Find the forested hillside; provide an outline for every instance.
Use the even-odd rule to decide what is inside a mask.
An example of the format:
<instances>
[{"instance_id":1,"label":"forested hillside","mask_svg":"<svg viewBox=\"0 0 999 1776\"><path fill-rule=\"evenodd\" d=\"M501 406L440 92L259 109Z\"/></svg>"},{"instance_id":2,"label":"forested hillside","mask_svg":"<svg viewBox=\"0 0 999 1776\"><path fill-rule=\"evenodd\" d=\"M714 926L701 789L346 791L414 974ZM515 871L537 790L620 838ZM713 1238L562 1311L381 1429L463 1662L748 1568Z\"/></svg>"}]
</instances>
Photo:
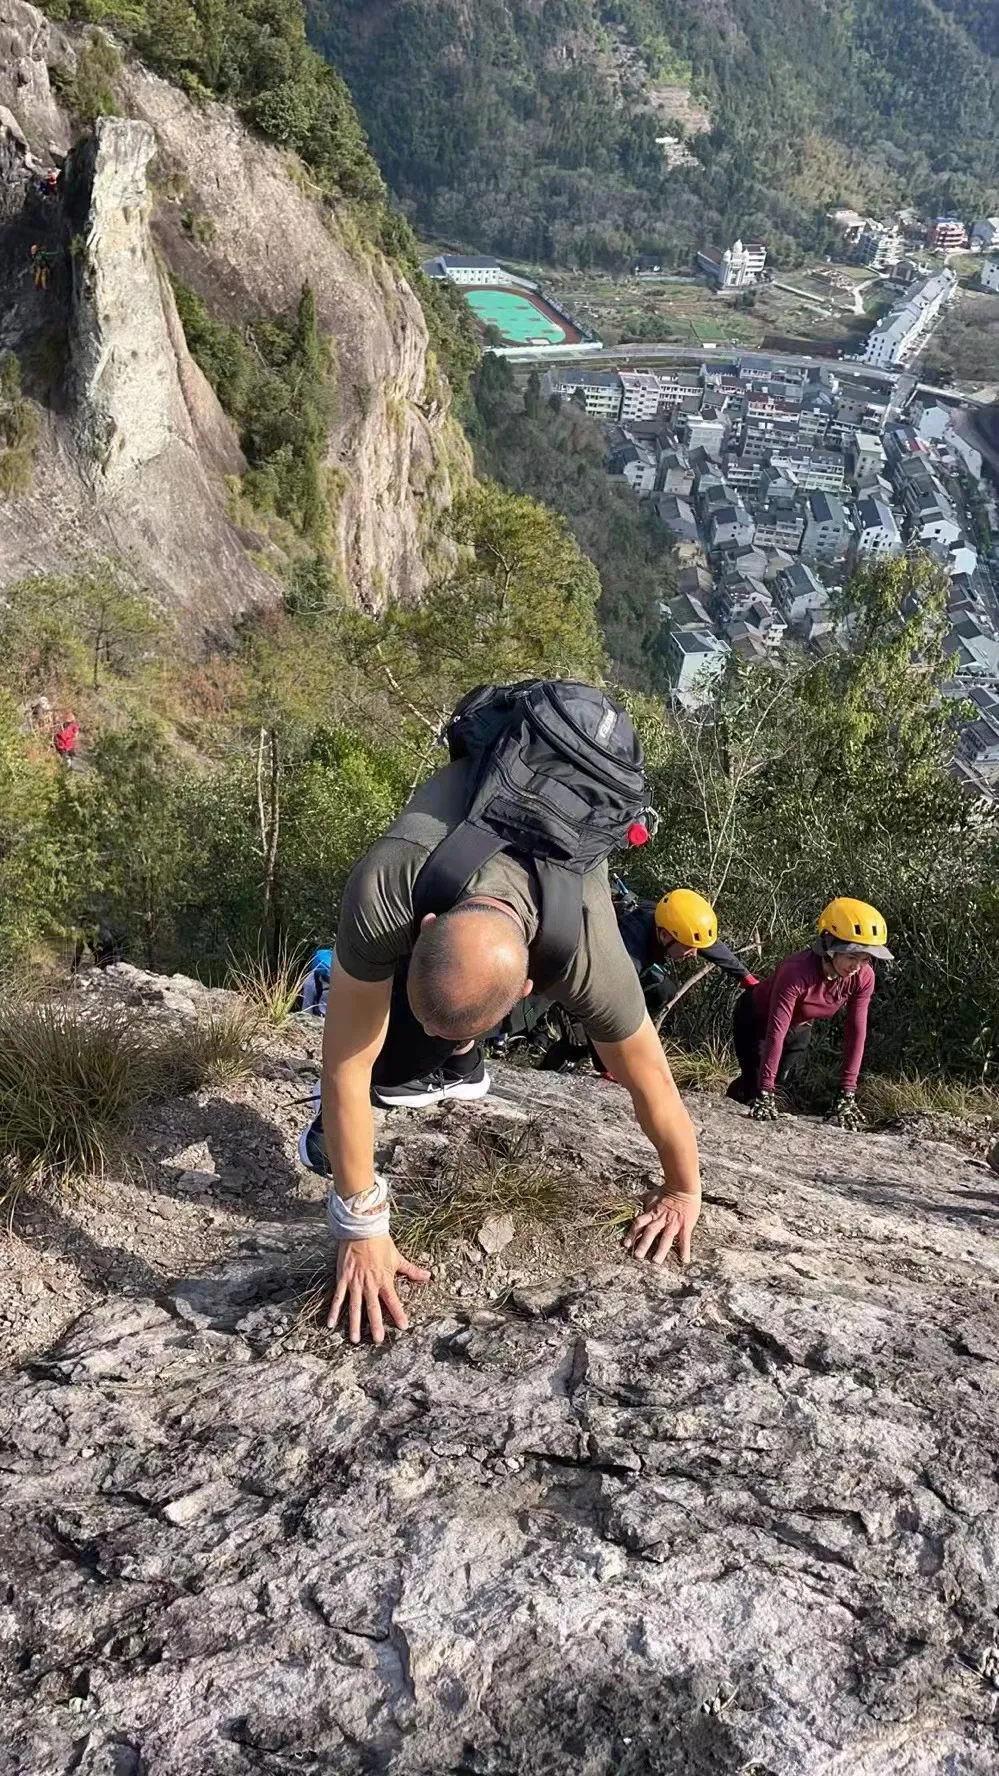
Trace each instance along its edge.
<instances>
[{"instance_id":1,"label":"forested hillside","mask_svg":"<svg viewBox=\"0 0 999 1776\"><path fill-rule=\"evenodd\" d=\"M999 200L999 18L990 0L664 0L387 0L375 9L365 0L309 0L312 36L349 82L384 174L418 223L429 232L515 257L565 263L617 265L638 249L664 251L681 261L703 237L765 234L778 261L823 244L827 204L839 199L866 208L910 201L929 210L991 211ZM668 127L648 93L670 82L689 86L711 115L713 129L692 141L699 165L668 169L655 139ZM621 83L621 43L635 50L649 84L639 93L633 73Z\"/></svg>"},{"instance_id":2,"label":"forested hillside","mask_svg":"<svg viewBox=\"0 0 999 1776\"><path fill-rule=\"evenodd\" d=\"M467 423L478 471L517 493L529 495L564 517L579 545L598 567L601 589L597 615L614 672L622 681L646 691L668 688L661 604L674 593L676 565L665 531L639 503L624 482L607 475L605 430L575 404L543 399L537 372L531 374L524 389L518 388L510 361L486 352L471 382L472 404Z\"/></svg>"}]
</instances>

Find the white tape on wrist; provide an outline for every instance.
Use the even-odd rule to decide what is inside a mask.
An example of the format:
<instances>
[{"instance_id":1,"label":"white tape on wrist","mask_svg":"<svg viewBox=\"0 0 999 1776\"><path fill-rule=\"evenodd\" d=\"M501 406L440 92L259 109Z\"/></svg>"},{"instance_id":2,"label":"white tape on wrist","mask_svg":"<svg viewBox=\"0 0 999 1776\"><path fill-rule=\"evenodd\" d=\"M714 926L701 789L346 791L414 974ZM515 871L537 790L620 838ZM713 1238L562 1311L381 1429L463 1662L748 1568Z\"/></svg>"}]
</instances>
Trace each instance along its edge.
<instances>
[{"instance_id":1,"label":"white tape on wrist","mask_svg":"<svg viewBox=\"0 0 999 1776\"><path fill-rule=\"evenodd\" d=\"M332 1188L327 1195L327 1221L332 1238L337 1241L356 1241L388 1236L390 1226L389 1189L387 1182L376 1172L374 1185L366 1191L349 1198L343 1198Z\"/></svg>"}]
</instances>

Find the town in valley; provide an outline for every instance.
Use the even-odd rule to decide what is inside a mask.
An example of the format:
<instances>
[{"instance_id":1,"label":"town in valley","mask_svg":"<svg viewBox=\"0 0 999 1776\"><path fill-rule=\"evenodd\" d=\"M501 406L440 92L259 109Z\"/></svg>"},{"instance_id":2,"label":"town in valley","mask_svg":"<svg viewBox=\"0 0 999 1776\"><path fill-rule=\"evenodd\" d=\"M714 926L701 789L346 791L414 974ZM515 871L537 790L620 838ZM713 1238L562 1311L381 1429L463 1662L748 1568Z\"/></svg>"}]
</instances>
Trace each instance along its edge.
<instances>
[{"instance_id":1,"label":"town in valley","mask_svg":"<svg viewBox=\"0 0 999 1776\"><path fill-rule=\"evenodd\" d=\"M594 310L486 257L441 253L425 267L432 276L450 279L472 300L490 347L515 361L519 374L539 377L541 398L576 403L606 430L607 472L621 479L661 526L676 558L676 592L662 605L672 697L689 712L709 705L713 682L731 654L762 661L791 646L812 650L838 646L837 595L857 564L923 550L947 573L949 586L946 649L954 670L949 690L966 710L953 770L971 794L992 800L999 792L999 437L990 430L989 390L939 386L930 379L930 342L972 288L999 304L999 217L965 224L949 216L922 225L909 213L885 223L839 210L843 262L822 267L825 284L867 320L839 348L803 336L768 350L724 346L724 317L709 340L695 322L687 345L671 345L668 319L676 304L712 303L736 323L750 311L735 307L785 282L768 264L765 243L752 241L699 250L695 275L670 280L656 264L635 266L631 286L658 290L664 338L604 342ZM878 289L873 314L864 307L859 291Z\"/></svg>"}]
</instances>

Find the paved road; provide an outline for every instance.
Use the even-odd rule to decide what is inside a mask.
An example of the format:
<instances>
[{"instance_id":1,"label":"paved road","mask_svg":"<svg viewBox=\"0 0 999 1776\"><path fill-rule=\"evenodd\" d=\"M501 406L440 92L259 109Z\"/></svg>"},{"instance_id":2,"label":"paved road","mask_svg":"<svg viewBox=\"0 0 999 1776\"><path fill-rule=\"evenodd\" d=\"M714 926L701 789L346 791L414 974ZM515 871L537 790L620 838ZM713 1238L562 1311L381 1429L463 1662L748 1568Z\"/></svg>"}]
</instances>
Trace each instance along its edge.
<instances>
[{"instance_id":1,"label":"paved road","mask_svg":"<svg viewBox=\"0 0 999 1776\"><path fill-rule=\"evenodd\" d=\"M573 362L583 368L592 364L624 365L660 361L707 363L713 361L723 363L737 358L744 362L756 359L810 368L847 369L848 360L802 356L774 351L749 351L736 346L721 346L715 351L707 351L703 348L684 348L673 345L636 342L626 342L616 348L605 347L580 357L570 352L563 358L549 353L534 361L548 363ZM894 381L894 373L850 365L877 380ZM524 357L519 362L531 361Z\"/></svg>"}]
</instances>

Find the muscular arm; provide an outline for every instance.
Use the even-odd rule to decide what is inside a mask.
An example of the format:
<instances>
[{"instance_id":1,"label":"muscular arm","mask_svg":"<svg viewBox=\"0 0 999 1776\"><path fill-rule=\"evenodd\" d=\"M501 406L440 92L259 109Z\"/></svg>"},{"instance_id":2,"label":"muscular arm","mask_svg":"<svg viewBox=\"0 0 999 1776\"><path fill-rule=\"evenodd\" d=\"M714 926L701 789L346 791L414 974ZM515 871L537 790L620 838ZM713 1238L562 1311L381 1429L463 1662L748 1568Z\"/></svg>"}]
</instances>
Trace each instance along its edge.
<instances>
[{"instance_id":1,"label":"muscular arm","mask_svg":"<svg viewBox=\"0 0 999 1776\"><path fill-rule=\"evenodd\" d=\"M656 1263L663 1263L674 1243L681 1263L689 1261L691 1236L699 1214L701 1195L697 1144L693 1126L675 1084L655 1028L647 1016L634 1035L618 1043L594 1043L605 1066L630 1095L641 1128L656 1149L664 1174L664 1188L636 1219L626 1241L639 1258L650 1254Z\"/></svg>"},{"instance_id":2,"label":"muscular arm","mask_svg":"<svg viewBox=\"0 0 999 1776\"><path fill-rule=\"evenodd\" d=\"M370 1188L374 1180L374 1128L370 1098L372 1068L384 1042L388 1024L392 981L367 982L354 979L335 960L330 982L323 1046L322 1114L324 1142L336 1189L342 1197L352 1197Z\"/></svg>"},{"instance_id":3,"label":"muscular arm","mask_svg":"<svg viewBox=\"0 0 999 1776\"><path fill-rule=\"evenodd\" d=\"M337 1193L347 1199L369 1189L374 1181L374 1128L370 1097L372 1068L386 1037L391 1000L392 981L365 982L348 975L335 961L330 983L323 1049L322 1115L324 1142ZM344 1303L348 1306L348 1335L355 1344L361 1338L362 1318L366 1314L374 1341L380 1344L384 1338L383 1309L401 1330L409 1324L394 1283L400 1273L412 1282L428 1282L430 1273L400 1256L390 1236L357 1241L341 1240L337 1248L337 1281L326 1323L335 1325Z\"/></svg>"}]
</instances>

